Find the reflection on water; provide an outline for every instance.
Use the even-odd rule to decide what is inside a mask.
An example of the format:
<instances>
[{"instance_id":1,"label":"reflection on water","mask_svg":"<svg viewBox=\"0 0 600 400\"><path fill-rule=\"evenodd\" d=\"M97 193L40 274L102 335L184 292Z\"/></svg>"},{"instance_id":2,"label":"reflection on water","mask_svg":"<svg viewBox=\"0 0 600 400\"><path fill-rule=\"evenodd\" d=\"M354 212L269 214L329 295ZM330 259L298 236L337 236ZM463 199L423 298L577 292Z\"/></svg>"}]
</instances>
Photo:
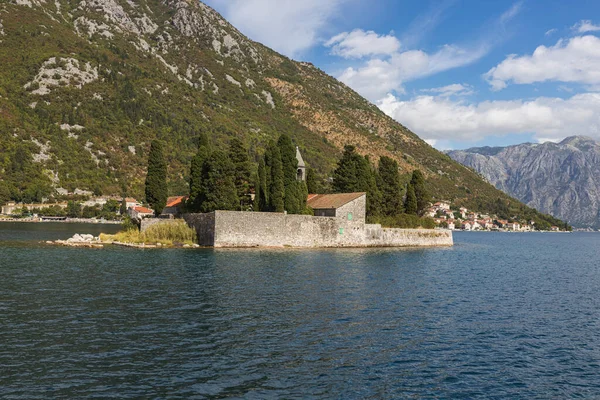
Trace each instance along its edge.
<instances>
[{"instance_id":1,"label":"reflection on water","mask_svg":"<svg viewBox=\"0 0 600 400\"><path fill-rule=\"evenodd\" d=\"M456 234L454 248L419 250L209 250L201 249L143 250L112 248L93 250L44 246L23 247L24 240L43 241L57 232L34 229L28 232L8 230L1 224L0 313L0 398L159 397L201 398L226 397L263 398L432 398L544 398L597 397L600 393L599 236L592 234Z\"/></svg>"}]
</instances>

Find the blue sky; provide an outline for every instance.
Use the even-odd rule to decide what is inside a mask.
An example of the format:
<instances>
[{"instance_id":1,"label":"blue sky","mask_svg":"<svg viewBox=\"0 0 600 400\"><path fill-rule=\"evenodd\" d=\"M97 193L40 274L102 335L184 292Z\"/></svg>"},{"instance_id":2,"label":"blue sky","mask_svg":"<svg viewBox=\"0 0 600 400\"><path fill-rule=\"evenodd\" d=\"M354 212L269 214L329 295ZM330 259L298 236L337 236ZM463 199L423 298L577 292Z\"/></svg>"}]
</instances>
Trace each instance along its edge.
<instances>
[{"instance_id":1,"label":"blue sky","mask_svg":"<svg viewBox=\"0 0 600 400\"><path fill-rule=\"evenodd\" d=\"M393 118L405 125L438 149L455 149L487 145L507 145L525 142L557 141L572 135L585 135L600 139L600 1L582 0L567 1L549 0L496 1L488 0L439 0L418 2L410 0L208 0L211 5L246 35L294 59L311 62L356 90Z\"/></svg>"}]
</instances>

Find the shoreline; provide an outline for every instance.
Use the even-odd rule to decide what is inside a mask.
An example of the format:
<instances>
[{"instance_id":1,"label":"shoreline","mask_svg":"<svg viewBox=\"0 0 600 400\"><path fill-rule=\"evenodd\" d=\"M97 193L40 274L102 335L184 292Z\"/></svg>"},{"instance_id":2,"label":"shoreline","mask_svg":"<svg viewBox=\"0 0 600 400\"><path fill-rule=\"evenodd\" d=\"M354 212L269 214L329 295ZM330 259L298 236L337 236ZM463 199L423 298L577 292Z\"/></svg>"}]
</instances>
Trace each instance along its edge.
<instances>
[{"instance_id":1,"label":"shoreline","mask_svg":"<svg viewBox=\"0 0 600 400\"><path fill-rule=\"evenodd\" d=\"M61 223L72 224L77 223L99 225L118 225L122 224L122 221L98 220L90 218L68 218L65 220L51 220L31 219L9 218L0 218L0 223L5 222L30 223Z\"/></svg>"}]
</instances>

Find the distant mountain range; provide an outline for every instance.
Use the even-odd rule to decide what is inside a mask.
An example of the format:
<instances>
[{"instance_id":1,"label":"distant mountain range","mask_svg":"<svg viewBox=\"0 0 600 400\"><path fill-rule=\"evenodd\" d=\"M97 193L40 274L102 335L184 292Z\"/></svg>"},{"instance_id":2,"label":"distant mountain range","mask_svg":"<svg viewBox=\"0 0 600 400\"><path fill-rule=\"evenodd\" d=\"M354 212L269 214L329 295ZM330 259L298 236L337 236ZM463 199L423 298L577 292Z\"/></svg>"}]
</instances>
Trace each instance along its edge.
<instances>
[{"instance_id":1,"label":"distant mountain range","mask_svg":"<svg viewBox=\"0 0 600 400\"><path fill-rule=\"evenodd\" d=\"M575 227L585 227L600 228L600 143L590 138L581 136L571 136L558 143L526 144L504 147L488 147L476 148L446 152L451 158L473 169L498 188L537 209L567 221Z\"/></svg>"}]
</instances>

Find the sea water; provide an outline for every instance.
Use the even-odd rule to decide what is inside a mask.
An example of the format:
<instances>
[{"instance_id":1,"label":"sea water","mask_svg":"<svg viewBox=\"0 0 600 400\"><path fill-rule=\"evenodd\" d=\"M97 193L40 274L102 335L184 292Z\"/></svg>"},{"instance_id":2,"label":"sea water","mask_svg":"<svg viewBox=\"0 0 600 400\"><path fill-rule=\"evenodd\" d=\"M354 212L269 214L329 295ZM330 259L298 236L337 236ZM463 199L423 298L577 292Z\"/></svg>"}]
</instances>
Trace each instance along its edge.
<instances>
[{"instance_id":1,"label":"sea water","mask_svg":"<svg viewBox=\"0 0 600 400\"><path fill-rule=\"evenodd\" d=\"M592 398L600 396L600 233L455 233L455 247L435 249L239 250L179 249L143 250L112 247L93 249L54 247L40 242L88 232L95 234L110 227L57 224L0 224L0 399L93 398L337 398L341 399L384 398Z\"/></svg>"}]
</instances>

